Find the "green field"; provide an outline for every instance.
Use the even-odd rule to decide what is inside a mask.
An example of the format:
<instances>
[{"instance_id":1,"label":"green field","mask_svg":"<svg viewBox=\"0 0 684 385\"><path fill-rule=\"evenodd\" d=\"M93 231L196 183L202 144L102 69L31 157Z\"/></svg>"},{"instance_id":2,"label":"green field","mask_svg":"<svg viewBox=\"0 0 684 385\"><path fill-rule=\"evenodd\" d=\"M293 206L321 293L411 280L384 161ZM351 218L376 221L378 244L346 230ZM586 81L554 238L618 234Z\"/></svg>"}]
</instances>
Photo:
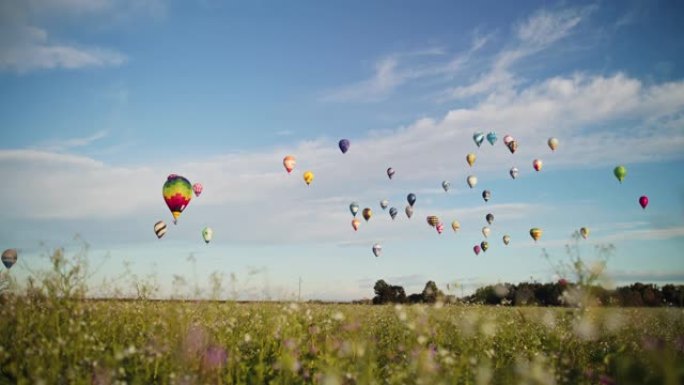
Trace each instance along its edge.
<instances>
[{"instance_id":1,"label":"green field","mask_svg":"<svg viewBox=\"0 0 684 385\"><path fill-rule=\"evenodd\" d=\"M130 301L100 301L66 300L39 295L14 296L5 294L0 312L0 383L147 384L486 384L684 384L684 312L680 309L615 309L593 308L579 309L490 307L451 305L380 306L289 303L171 302L142 300Z\"/></svg>"}]
</instances>

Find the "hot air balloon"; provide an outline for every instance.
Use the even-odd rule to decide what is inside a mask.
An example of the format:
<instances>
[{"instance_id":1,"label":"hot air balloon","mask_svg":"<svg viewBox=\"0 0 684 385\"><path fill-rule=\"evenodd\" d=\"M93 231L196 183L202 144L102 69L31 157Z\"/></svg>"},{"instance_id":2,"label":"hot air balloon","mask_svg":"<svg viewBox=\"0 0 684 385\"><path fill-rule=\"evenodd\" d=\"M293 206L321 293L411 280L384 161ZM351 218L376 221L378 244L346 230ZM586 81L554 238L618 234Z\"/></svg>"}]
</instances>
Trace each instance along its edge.
<instances>
[{"instance_id":1,"label":"hot air balloon","mask_svg":"<svg viewBox=\"0 0 684 385\"><path fill-rule=\"evenodd\" d=\"M514 167L512 167L509 172L510 176L514 179L516 179L519 173L519 172L518 168Z\"/></svg>"},{"instance_id":2,"label":"hot air balloon","mask_svg":"<svg viewBox=\"0 0 684 385\"><path fill-rule=\"evenodd\" d=\"M194 184L193 184L192 188L195 195L197 197L202 193L203 189L203 185L200 183L196 183Z\"/></svg>"},{"instance_id":3,"label":"hot air balloon","mask_svg":"<svg viewBox=\"0 0 684 385\"><path fill-rule=\"evenodd\" d=\"M494 215L492 213L488 213L485 218L488 223L489 224L491 225L493 223L494 219Z\"/></svg>"},{"instance_id":4,"label":"hot air balloon","mask_svg":"<svg viewBox=\"0 0 684 385\"><path fill-rule=\"evenodd\" d=\"M340 149L343 154L347 152L350 146L350 143L348 139L341 139L338 144Z\"/></svg>"},{"instance_id":5,"label":"hot air balloon","mask_svg":"<svg viewBox=\"0 0 684 385\"><path fill-rule=\"evenodd\" d=\"M487 241L482 241L480 245L483 252L486 252L487 251L489 246Z\"/></svg>"},{"instance_id":6,"label":"hot air balloon","mask_svg":"<svg viewBox=\"0 0 684 385\"><path fill-rule=\"evenodd\" d=\"M309 185L310 185L314 178L314 174L310 171L306 171L303 175L303 178L306 184Z\"/></svg>"},{"instance_id":7,"label":"hot air balloon","mask_svg":"<svg viewBox=\"0 0 684 385\"><path fill-rule=\"evenodd\" d=\"M413 207L409 205L407 205L405 209L405 212L408 218L410 219L412 217L413 213Z\"/></svg>"},{"instance_id":8,"label":"hot air balloon","mask_svg":"<svg viewBox=\"0 0 684 385\"><path fill-rule=\"evenodd\" d=\"M467 177L467 183L471 189L477 184L477 177L473 175L471 175Z\"/></svg>"},{"instance_id":9,"label":"hot air balloon","mask_svg":"<svg viewBox=\"0 0 684 385\"><path fill-rule=\"evenodd\" d=\"M646 209L649 203L649 199L648 197L644 195L639 198L639 204L641 205L642 209Z\"/></svg>"},{"instance_id":10,"label":"hot air balloon","mask_svg":"<svg viewBox=\"0 0 684 385\"><path fill-rule=\"evenodd\" d=\"M393 179L392 178L395 173L394 169L390 167L390 168L387 169L387 174L389 178L389 179Z\"/></svg>"},{"instance_id":11,"label":"hot air balloon","mask_svg":"<svg viewBox=\"0 0 684 385\"><path fill-rule=\"evenodd\" d=\"M351 223L352 223L352 227L353 227L355 231L357 231L359 227L360 223L360 221L356 218L354 218Z\"/></svg>"},{"instance_id":12,"label":"hot air balloon","mask_svg":"<svg viewBox=\"0 0 684 385\"><path fill-rule=\"evenodd\" d=\"M473 153L468 153L466 157L466 160L470 167L475 163L476 159L476 155Z\"/></svg>"},{"instance_id":13,"label":"hot air balloon","mask_svg":"<svg viewBox=\"0 0 684 385\"><path fill-rule=\"evenodd\" d=\"M167 179L163 186L163 196L166 203L174 218L174 224L176 224L179 216L187 207L192 197L192 186L188 180L181 176L176 175Z\"/></svg>"},{"instance_id":14,"label":"hot air balloon","mask_svg":"<svg viewBox=\"0 0 684 385\"><path fill-rule=\"evenodd\" d=\"M474 253L477 255L479 255L479 254L481 250L481 249L480 245L475 245L473 248Z\"/></svg>"},{"instance_id":15,"label":"hot air balloon","mask_svg":"<svg viewBox=\"0 0 684 385\"><path fill-rule=\"evenodd\" d=\"M440 222L438 217L433 215L429 216L427 216L427 223L432 227L434 227Z\"/></svg>"},{"instance_id":16,"label":"hot air balloon","mask_svg":"<svg viewBox=\"0 0 684 385\"><path fill-rule=\"evenodd\" d=\"M482 144L485 138L484 134L481 132L475 132L473 136L473 140L478 147Z\"/></svg>"},{"instance_id":17,"label":"hot air balloon","mask_svg":"<svg viewBox=\"0 0 684 385\"><path fill-rule=\"evenodd\" d=\"M415 204L416 200L417 199L415 194L411 193L407 195L407 200L410 206L413 206Z\"/></svg>"},{"instance_id":18,"label":"hot air balloon","mask_svg":"<svg viewBox=\"0 0 684 385\"><path fill-rule=\"evenodd\" d=\"M627 170L625 166L620 165L620 166L615 167L614 172L615 177L619 180L620 184L623 181L627 174Z\"/></svg>"},{"instance_id":19,"label":"hot air balloon","mask_svg":"<svg viewBox=\"0 0 684 385\"><path fill-rule=\"evenodd\" d=\"M296 164L296 160L294 156L288 155L289 156L285 156L283 160L283 164L287 172L290 173L294 168Z\"/></svg>"},{"instance_id":20,"label":"hot air balloon","mask_svg":"<svg viewBox=\"0 0 684 385\"><path fill-rule=\"evenodd\" d=\"M161 221L156 222L154 226L154 231L158 239L161 239L165 234L167 230L167 226L164 222L160 220Z\"/></svg>"},{"instance_id":21,"label":"hot air balloon","mask_svg":"<svg viewBox=\"0 0 684 385\"><path fill-rule=\"evenodd\" d=\"M388 206L389 203L388 200L384 199L380 201L380 205L383 210L385 210Z\"/></svg>"},{"instance_id":22,"label":"hot air balloon","mask_svg":"<svg viewBox=\"0 0 684 385\"><path fill-rule=\"evenodd\" d=\"M7 249L2 253L1 260L4 266L8 269L9 269L16 263L17 259L17 250L15 249Z\"/></svg>"},{"instance_id":23,"label":"hot air balloon","mask_svg":"<svg viewBox=\"0 0 684 385\"><path fill-rule=\"evenodd\" d=\"M539 240L541 237L543 233L543 230L539 228L533 228L531 229L530 230L530 234L532 238L533 238L535 242Z\"/></svg>"},{"instance_id":24,"label":"hot air balloon","mask_svg":"<svg viewBox=\"0 0 684 385\"><path fill-rule=\"evenodd\" d=\"M507 145L515 139L510 135L505 135L503 139L503 143L507 146L509 146Z\"/></svg>"},{"instance_id":25,"label":"hot air balloon","mask_svg":"<svg viewBox=\"0 0 684 385\"><path fill-rule=\"evenodd\" d=\"M486 138L490 144L490 145L494 145L497 140L497 136L495 132L489 132L486 137Z\"/></svg>"},{"instance_id":26,"label":"hot air balloon","mask_svg":"<svg viewBox=\"0 0 684 385\"><path fill-rule=\"evenodd\" d=\"M454 232L458 231L460 228L460 224L457 220L453 220L451 225Z\"/></svg>"},{"instance_id":27,"label":"hot air balloon","mask_svg":"<svg viewBox=\"0 0 684 385\"><path fill-rule=\"evenodd\" d=\"M208 244L211 240L213 236L213 230L209 227L205 227L202 231L202 236L206 244L207 243Z\"/></svg>"},{"instance_id":28,"label":"hot air balloon","mask_svg":"<svg viewBox=\"0 0 684 385\"><path fill-rule=\"evenodd\" d=\"M435 226L436 230L439 233L437 234L441 234L443 232L444 228L443 224L441 222L439 223Z\"/></svg>"},{"instance_id":29,"label":"hot air balloon","mask_svg":"<svg viewBox=\"0 0 684 385\"><path fill-rule=\"evenodd\" d=\"M369 208L365 208L362 212L362 214L363 218L367 221L371 218L372 214L372 210Z\"/></svg>"},{"instance_id":30,"label":"hot air balloon","mask_svg":"<svg viewBox=\"0 0 684 385\"><path fill-rule=\"evenodd\" d=\"M398 211L396 207L391 207L389 211L391 217L394 221L395 218L398 213Z\"/></svg>"},{"instance_id":31,"label":"hot air balloon","mask_svg":"<svg viewBox=\"0 0 684 385\"><path fill-rule=\"evenodd\" d=\"M507 146L512 154L514 154L518 147L518 145L517 141L513 140L507 144Z\"/></svg>"},{"instance_id":32,"label":"hot air balloon","mask_svg":"<svg viewBox=\"0 0 684 385\"><path fill-rule=\"evenodd\" d=\"M357 202L352 202L349 207L349 209L353 216L355 217L359 209L359 206Z\"/></svg>"},{"instance_id":33,"label":"hot air balloon","mask_svg":"<svg viewBox=\"0 0 684 385\"><path fill-rule=\"evenodd\" d=\"M482 193L482 197L485 202L488 202L490 200L491 196L491 192L488 190L484 190Z\"/></svg>"},{"instance_id":34,"label":"hot air balloon","mask_svg":"<svg viewBox=\"0 0 684 385\"><path fill-rule=\"evenodd\" d=\"M542 165L543 165L542 161L538 159L535 159L533 162L533 168L538 172L542 169Z\"/></svg>"},{"instance_id":35,"label":"hot air balloon","mask_svg":"<svg viewBox=\"0 0 684 385\"><path fill-rule=\"evenodd\" d=\"M508 245L510 242L511 237L508 235L504 235L503 237L503 241L505 245Z\"/></svg>"},{"instance_id":36,"label":"hot air balloon","mask_svg":"<svg viewBox=\"0 0 684 385\"><path fill-rule=\"evenodd\" d=\"M382 247L381 245L376 243L376 244L373 245L372 250L375 256L378 257L379 257L382 251Z\"/></svg>"},{"instance_id":37,"label":"hot air balloon","mask_svg":"<svg viewBox=\"0 0 684 385\"><path fill-rule=\"evenodd\" d=\"M585 239L587 239L589 235L589 229L585 227L581 227L579 231L580 235Z\"/></svg>"},{"instance_id":38,"label":"hot air balloon","mask_svg":"<svg viewBox=\"0 0 684 385\"><path fill-rule=\"evenodd\" d=\"M548 139L548 145L551 150L554 151L557 149L559 142L557 138L553 137L552 137Z\"/></svg>"},{"instance_id":39,"label":"hot air balloon","mask_svg":"<svg viewBox=\"0 0 684 385\"><path fill-rule=\"evenodd\" d=\"M486 226L482 228L482 233L486 239L487 237L488 239L488 235L489 237L491 231L489 227Z\"/></svg>"},{"instance_id":40,"label":"hot air balloon","mask_svg":"<svg viewBox=\"0 0 684 385\"><path fill-rule=\"evenodd\" d=\"M442 186L445 192L449 192L448 191L450 188L450 182L449 182L445 180L445 181L442 182Z\"/></svg>"}]
</instances>

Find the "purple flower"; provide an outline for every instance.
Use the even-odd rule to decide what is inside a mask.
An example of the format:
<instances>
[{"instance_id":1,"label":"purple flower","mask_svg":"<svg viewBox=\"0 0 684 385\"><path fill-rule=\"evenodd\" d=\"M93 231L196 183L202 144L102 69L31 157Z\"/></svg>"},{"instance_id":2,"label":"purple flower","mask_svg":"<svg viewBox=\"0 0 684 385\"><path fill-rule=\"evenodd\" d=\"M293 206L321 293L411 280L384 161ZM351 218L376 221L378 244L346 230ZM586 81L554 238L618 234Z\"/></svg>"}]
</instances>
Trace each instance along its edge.
<instances>
[{"instance_id":1,"label":"purple flower","mask_svg":"<svg viewBox=\"0 0 684 385\"><path fill-rule=\"evenodd\" d=\"M203 358L202 363L202 367L206 370L219 370L226 365L227 359L227 355L226 351L222 347L216 346L211 346L206 349Z\"/></svg>"}]
</instances>

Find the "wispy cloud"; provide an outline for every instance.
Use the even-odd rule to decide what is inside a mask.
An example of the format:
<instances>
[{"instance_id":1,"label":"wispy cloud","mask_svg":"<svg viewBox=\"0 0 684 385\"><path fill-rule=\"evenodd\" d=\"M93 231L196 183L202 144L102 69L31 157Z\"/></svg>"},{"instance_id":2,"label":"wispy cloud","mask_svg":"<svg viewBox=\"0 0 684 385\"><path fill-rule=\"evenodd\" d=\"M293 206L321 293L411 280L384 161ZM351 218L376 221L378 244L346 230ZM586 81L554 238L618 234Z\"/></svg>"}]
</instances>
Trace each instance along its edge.
<instances>
[{"instance_id":1,"label":"wispy cloud","mask_svg":"<svg viewBox=\"0 0 684 385\"><path fill-rule=\"evenodd\" d=\"M102 130L85 137L72 138L68 139L49 141L41 145L36 148L49 152L62 152L84 147L88 146L93 143L104 138L109 134L106 130Z\"/></svg>"}]
</instances>

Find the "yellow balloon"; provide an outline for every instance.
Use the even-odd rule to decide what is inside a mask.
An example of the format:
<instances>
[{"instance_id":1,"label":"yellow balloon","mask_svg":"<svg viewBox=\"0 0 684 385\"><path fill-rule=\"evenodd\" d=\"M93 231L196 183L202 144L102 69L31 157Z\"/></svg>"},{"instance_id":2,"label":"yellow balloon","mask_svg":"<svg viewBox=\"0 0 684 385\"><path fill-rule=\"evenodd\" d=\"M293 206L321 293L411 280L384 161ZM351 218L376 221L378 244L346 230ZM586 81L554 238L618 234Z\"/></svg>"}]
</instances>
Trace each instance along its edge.
<instances>
[{"instance_id":1,"label":"yellow balloon","mask_svg":"<svg viewBox=\"0 0 684 385\"><path fill-rule=\"evenodd\" d=\"M460 223L456 220L455 219L452 223L452 228L454 231L458 231L460 228Z\"/></svg>"},{"instance_id":2,"label":"yellow balloon","mask_svg":"<svg viewBox=\"0 0 684 385\"><path fill-rule=\"evenodd\" d=\"M473 153L468 153L466 157L467 162L471 168L476 159L476 155Z\"/></svg>"},{"instance_id":3,"label":"yellow balloon","mask_svg":"<svg viewBox=\"0 0 684 385\"><path fill-rule=\"evenodd\" d=\"M314 178L314 174L310 171L306 171L303 175L304 180L308 186L309 185L310 185Z\"/></svg>"}]
</instances>

